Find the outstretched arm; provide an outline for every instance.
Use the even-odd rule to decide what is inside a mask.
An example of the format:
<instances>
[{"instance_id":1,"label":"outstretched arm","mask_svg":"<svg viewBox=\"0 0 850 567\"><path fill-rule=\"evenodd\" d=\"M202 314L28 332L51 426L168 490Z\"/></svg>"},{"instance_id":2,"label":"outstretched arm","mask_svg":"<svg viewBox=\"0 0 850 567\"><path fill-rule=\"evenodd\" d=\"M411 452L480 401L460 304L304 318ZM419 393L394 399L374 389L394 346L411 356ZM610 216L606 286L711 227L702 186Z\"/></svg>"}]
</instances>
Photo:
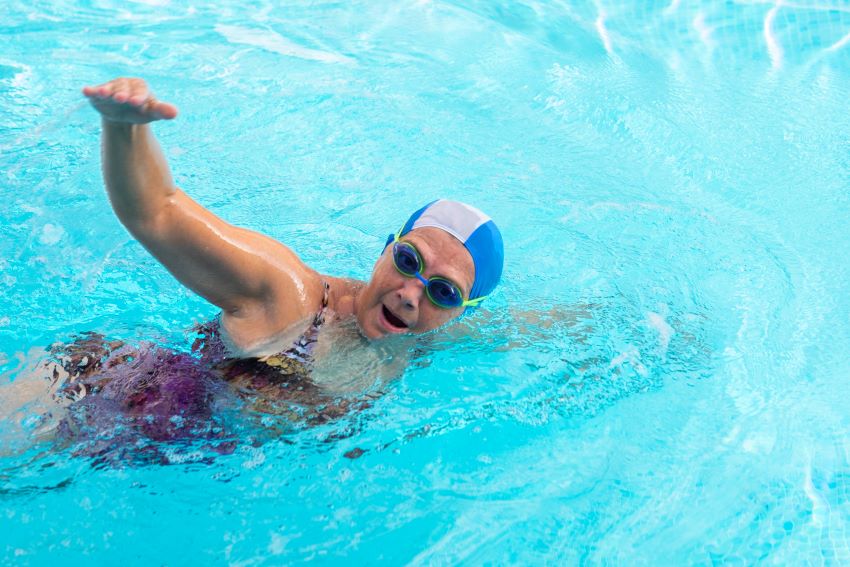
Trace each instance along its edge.
<instances>
[{"instance_id":1,"label":"outstretched arm","mask_svg":"<svg viewBox=\"0 0 850 567\"><path fill-rule=\"evenodd\" d=\"M142 79L117 79L99 86L83 88L83 93L102 116L102 158L104 179L112 206L121 222L179 281L225 311L225 316L254 319L278 330L313 311L322 294L318 276L284 245L260 234L230 225L201 206L175 187L165 158L148 123L158 120L175 118L178 110L173 105L156 100Z\"/></svg>"}]
</instances>

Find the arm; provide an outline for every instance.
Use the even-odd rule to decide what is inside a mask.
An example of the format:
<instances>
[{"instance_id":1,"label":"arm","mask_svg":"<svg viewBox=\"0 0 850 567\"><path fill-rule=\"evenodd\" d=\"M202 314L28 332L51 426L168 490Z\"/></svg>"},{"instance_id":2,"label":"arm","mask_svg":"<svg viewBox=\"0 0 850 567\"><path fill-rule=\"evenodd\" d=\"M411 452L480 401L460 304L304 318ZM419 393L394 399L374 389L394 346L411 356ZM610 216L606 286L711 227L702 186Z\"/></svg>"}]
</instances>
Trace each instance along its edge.
<instances>
[{"instance_id":1,"label":"arm","mask_svg":"<svg viewBox=\"0 0 850 567\"><path fill-rule=\"evenodd\" d=\"M154 99L141 79L118 79L97 87L86 87L83 92L103 117L102 146L103 174L109 197L117 216L134 237L182 283L223 310L225 317L250 319L271 331L283 328L312 312L321 297L321 285L318 275L310 269L288 248L272 239L251 231L232 226L198 204L174 186L169 167L148 123L160 119L173 119L178 112L174 106Z\"/></svg>"},{"instance_id":2,"label":"arm","mask_svg":"<svg viewBox=\"0 0 850 567\"><path fill-rule=\"evenodd\" d=\"M510 306L503 312L490 312L486 307L478 308L479 313L472 315L475 319L469 324L460 323L448 326L443 334L451 341L468 341L491 344L495 351L509 351L552 341L560 336L568 336L570 340L579 343L585 343L594 331L594 311L599 308L599 304L587 303L579 303L567 306L557 305L541 310L534 310ZM479 318L490 321L489 330L483 329L477 322ZM493 325L498 330L493 331Z\"/></svg>"}]
</instances>

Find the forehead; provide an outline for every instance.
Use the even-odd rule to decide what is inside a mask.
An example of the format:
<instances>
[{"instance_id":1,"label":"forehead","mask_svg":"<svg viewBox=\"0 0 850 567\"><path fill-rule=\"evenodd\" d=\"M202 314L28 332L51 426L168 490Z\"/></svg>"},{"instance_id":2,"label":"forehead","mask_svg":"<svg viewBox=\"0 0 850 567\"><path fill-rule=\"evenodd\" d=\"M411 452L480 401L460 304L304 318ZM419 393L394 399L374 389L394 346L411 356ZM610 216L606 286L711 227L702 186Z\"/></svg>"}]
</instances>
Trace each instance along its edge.
<instances>
[{"instance_id":1,"label":"forehead","mask_svg":"<svg viewBox=\"0 0 850 567\"><path fill-rule=\"evenodd\" d=\"M444 230L432 227L423 227L412 230L401 238L411 242L419 251L425 261L427 275L440 275L451 279L463 287L467 292L471 289L474 279L474 263L469 252L459 240Z\"/></svg>"}]
</instances>

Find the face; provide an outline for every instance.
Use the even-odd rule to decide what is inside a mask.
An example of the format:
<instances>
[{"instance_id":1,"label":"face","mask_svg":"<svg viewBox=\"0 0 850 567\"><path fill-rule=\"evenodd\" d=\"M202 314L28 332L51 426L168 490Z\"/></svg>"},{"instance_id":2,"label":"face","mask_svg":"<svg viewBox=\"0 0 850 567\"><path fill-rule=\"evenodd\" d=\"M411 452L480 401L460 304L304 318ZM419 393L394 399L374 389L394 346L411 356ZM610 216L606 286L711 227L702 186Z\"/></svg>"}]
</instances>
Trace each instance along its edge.
<instances>
[{"instance_id":1,"label":"face","mask_svg":"<svg viewBox=\"0 0 850 567\"><path fill-rule=\"evenodd\" d=\"M392 244L389 244L376 264L370 282L359 294L356 303L355 312L361 330L370 340L394 334L409 333L419 334L435 329L460 315L465 308L444 309L433 304L426 294L424 284L415 277L406 277L396 270L392 257ZM400 239L410 243L418 250L425 264L422 274L426 279L436 276L447 278L459 286L463 294L464 299L468 299L474 279L474 264L471 256L461 242L445 231L430 226L413 230Z\"/></svg>"}]
</instances>

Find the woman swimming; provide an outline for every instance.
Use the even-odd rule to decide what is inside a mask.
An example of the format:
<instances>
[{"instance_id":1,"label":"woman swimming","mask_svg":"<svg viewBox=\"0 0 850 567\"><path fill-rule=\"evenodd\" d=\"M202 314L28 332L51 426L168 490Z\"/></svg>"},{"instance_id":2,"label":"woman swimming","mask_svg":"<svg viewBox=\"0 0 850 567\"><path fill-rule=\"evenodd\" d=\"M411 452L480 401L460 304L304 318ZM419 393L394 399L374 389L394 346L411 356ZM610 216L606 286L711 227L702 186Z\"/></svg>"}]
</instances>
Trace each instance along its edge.
<instances>
[{"instance_id":1,"label":"woman swimming","mask_svg":"<svg viewBox=\"0 0 850 567\"><path fill-rule=\"evenodd\" d=\"M200 326L192 352L176 352L151 344L137 346L108 341L91 333L54 349L53 392L67 407L53 428L67 440L96 439L84 452L97 454L152 442L200 438L222 443L226 436L216 421L217 411L243 404L264 414L290 415L294 406L305 410L294 417L306 423L322 422L341 416L353 405L369 403L360 396L341 397L328 381L315 378L324 361L336 359L356 373L358 352L373 351L377 340L392 336L417 335L440 328L480 302L497 286L503 268L502 238L493 221L476 208L455 201L437 200L419 209L388 239L368 283L321 274L310 268L288 247L264 235L228 224L175 188L168 165L148 123L177 117L177 108L154 98L142 79L117 79L82 91L102 117L102 168L109 199L120 221L179 281L221 309L219 318ZM396 365L404 363L404 357L389 355Z\"/></svg>"},{"instance_id":2,"label":"woman swimming","mask_svg":"<svg viewBox=\"0 0 850 567\"><path fill-rule=\"evenodd\" d=\"M437 200L414 213L401 229L389 239L368 283L320 274L308 267L291 249L269 237L228 224L175 188L168 165L148 123L176 118L177 107L154 98L143 79L120 78L95 87L84 87L83 93L102 117L102 144L103 174L108 194L116 215L134 237L182 283L221 309L221 336L235 357L261 357L276 354L284 345L293 343L313 322L318 312L325 311L334 319L354 318L361 333L370 340L403 333L420 334L441 327L487 296L496 286L502 273L503 249L501 236L493 221L477 209L455 201Z\"/></svg>"}]
</instances>

